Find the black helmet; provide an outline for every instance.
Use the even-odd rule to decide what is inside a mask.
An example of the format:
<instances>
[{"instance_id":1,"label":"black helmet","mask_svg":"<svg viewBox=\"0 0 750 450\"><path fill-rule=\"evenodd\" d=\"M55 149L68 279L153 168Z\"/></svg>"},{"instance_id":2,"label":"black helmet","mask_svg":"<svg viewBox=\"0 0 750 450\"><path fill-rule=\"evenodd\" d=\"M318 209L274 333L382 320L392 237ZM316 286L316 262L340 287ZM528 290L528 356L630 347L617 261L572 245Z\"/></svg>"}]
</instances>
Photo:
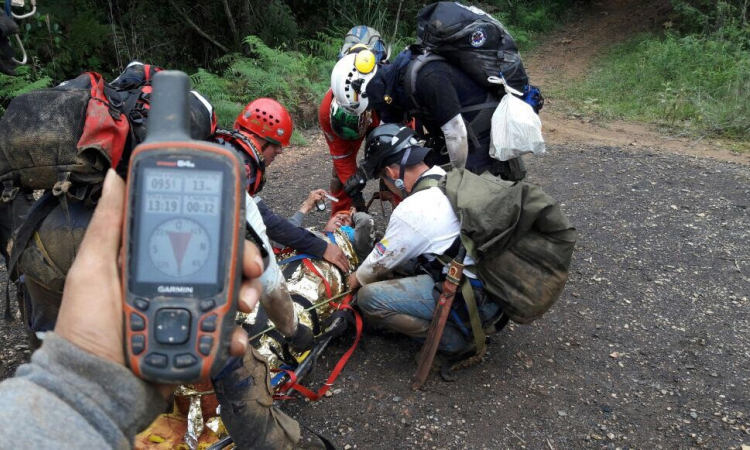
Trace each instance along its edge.
<instances>
[{"instance_id":1,"label":"black helmet","mask_svg":"<svg viewBox=\"0 0 750 450\"><path fill-rule=\"evenodd\" d=\"M361 166L368 179L378 178L380 171L385 167L396 162L401 162L401 171L400 178L402 178L404 167L422 162L431 149L422 147L417 139L417 135L412 129L394 124L386 124L378 127L370 133L366 141L365 156Z\"/></svg>"}]
</instances>

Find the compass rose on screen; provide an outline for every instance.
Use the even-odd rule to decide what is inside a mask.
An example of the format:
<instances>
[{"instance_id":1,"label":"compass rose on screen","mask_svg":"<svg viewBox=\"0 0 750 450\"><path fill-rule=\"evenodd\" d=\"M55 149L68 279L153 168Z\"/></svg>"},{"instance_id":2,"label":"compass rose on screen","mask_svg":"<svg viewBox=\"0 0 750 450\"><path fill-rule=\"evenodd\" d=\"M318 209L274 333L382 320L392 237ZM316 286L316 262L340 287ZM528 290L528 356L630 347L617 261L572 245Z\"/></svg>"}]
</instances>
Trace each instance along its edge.
<instances>
[{"instance_id":1,"label":"compass rose on screen","mask_svg":"<svg viewBox=\"0 0 750 450\"><path fill-rule=\"evenodd\" d=\"M149 239L149 255L152 262L157 269L165 275L176 278L184 278L200 270L208 259L210 247L209 237L205 229L196 221L186 218L174 218L161 223L152 233Z\"/></svg>"}]
</instances>

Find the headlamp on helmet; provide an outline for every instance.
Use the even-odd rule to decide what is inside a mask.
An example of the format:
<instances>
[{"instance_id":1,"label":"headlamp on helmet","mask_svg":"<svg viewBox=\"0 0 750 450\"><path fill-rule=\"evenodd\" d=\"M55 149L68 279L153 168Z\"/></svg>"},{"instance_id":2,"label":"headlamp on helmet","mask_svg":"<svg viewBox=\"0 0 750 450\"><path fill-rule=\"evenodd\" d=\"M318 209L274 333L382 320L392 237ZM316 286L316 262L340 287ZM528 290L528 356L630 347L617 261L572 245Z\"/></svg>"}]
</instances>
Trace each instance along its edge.
<instances>
[{"instance_id":1,"label":"headlamp on helmet","mask_svg":"<svg viewBox=\"0 0 750 450\"><path fill-rule=\"evenodd\" d=\"M368 106L366 91L367 84L374 76L377 71L377 65L373 63L374 59L369 51L363 51L357 54L350 54L341 59L335 66L331 76L331 86L334 97L340 106L344 108L352 114L360 115L366 111ZM359 55L360 59L356 60Z\"/></svg>"}]
</instances>

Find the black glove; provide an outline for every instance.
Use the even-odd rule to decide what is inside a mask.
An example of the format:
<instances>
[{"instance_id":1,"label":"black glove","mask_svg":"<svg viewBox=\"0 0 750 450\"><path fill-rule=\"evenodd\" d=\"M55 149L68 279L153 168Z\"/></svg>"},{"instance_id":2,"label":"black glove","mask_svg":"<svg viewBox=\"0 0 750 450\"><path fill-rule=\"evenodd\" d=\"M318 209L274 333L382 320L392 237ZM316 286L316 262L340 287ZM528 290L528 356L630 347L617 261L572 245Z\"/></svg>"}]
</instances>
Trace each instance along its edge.
<instances>
[{"instance_id":1,"label":"black glove","mask_svg":"<svg viewBox=\"0 0 750 450\"><path fill-rule=\"evenodd\" d=\"M357 211L361 211L362 212L366 211L366 205L364 197L362 193L363 192L359 192L352 196L351 197L352 201L352 205Z\"/></svg>"},{"instance_id":2,"label":"black glove","mask_svg":"<svg viewBox=\"0 0 750 450\"><path fill-rule=\"evenodd\" d=\"M357 172L348 179L344 184L343 188L345 192L350 198L354 198L356 194L361 193L364 189L367 182L367 178L362 168L358 168Z\"/></svg>"},{"instance_id":3,"label":"black glove","mask_svg":"<svg viewBox=\"0 0 750 450\"><path fill-rule=\"evenodd\" d=\"M290 346L296 351L301 353L306 351L312 349L314 342L314 335L312 330L308 327L298 322L297 330L294 336L290 338L287 338Z\"/></svg>"},{"instance_id":4,"label":"black glove","mask_svg":"<svg viewBox=\"0 0 750 450\"><path fill-rule=\"evenodd\" d=\"M15 21L11 18L3 14L0 14L0 36L4 37L8 37L15 34L19 34L20 31L18 26Z\"/></svg>"},{"instance_id":5,"label":"black glove","mask_svg":"<svg viewBox=\"0 0 750 450\"><path fill-rule=\"evenodd\" d=\"M17 65L12 59L14 55L14 52L7 38L3 37L0 37L0 73L10 76L17 76L15 69Z\"/></svg>"},{"instance_id":6,"label":"black glove","mask_svg":"<svg viewBox=\"0 0 750 450\"><path fill-rule=\"evenodd\" d=\"M9 36L19 33L19 29L14 20L4 14L0 14L0 73L1 73L11 76L16 76L15 69L18 65L11 59L15 56L15 52L10 43Z\"/></svg>"}]
</instances>

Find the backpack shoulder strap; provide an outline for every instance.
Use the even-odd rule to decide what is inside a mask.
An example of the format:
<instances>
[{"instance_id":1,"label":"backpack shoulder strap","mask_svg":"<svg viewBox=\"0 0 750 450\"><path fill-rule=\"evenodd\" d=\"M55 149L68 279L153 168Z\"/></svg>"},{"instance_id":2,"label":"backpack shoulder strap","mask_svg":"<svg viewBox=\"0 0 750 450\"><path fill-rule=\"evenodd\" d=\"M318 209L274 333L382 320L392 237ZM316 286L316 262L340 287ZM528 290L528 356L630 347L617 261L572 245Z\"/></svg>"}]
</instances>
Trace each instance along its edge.
<instances>
[{"instance_id":1,"label":"backpack shoulder strap","mask_svg":"<svg viewBox=\"0 0 750 450\"><path fill-rule=\"evenodd\" d=\"M408 98L410 107L419 110L420 106L415 97L418 74L424 65L433 61L445 61L445 58L439 55L431 53L425 53L413 58L406 67L404 78L404 87L407 99Z\"/></svg>"},{"instance_id":2,"label":"backpack shoulder strap","mask_svg":"<svg viewBox=\"0 0 750 450\"><path fill-rule=\"evenodd\" d=\"M19 277L15 272L17 264L27 245L41 223L52 211L59 203L58 199L54 196L51 191L47 191L29 210L25 220L14 233L12 249L7 264L8 280L5 293L6 301L5 320L12 320L12 314L10 308L10 302L9 289L11 280L15 280Z\"/></svg>"},{"instance_id":3,"label":"backpack shoulder strap","mask_svg":"<svg viewBox=\"0 0 750 450\"><path fill-rule=\"evenodd\" d=\"M443 176L441 175L433 174L431 175L425 175L419 178L415 184L410 195L412 195L427 189L434 187L440 187Z\"/></svg>"}]
</instances>

